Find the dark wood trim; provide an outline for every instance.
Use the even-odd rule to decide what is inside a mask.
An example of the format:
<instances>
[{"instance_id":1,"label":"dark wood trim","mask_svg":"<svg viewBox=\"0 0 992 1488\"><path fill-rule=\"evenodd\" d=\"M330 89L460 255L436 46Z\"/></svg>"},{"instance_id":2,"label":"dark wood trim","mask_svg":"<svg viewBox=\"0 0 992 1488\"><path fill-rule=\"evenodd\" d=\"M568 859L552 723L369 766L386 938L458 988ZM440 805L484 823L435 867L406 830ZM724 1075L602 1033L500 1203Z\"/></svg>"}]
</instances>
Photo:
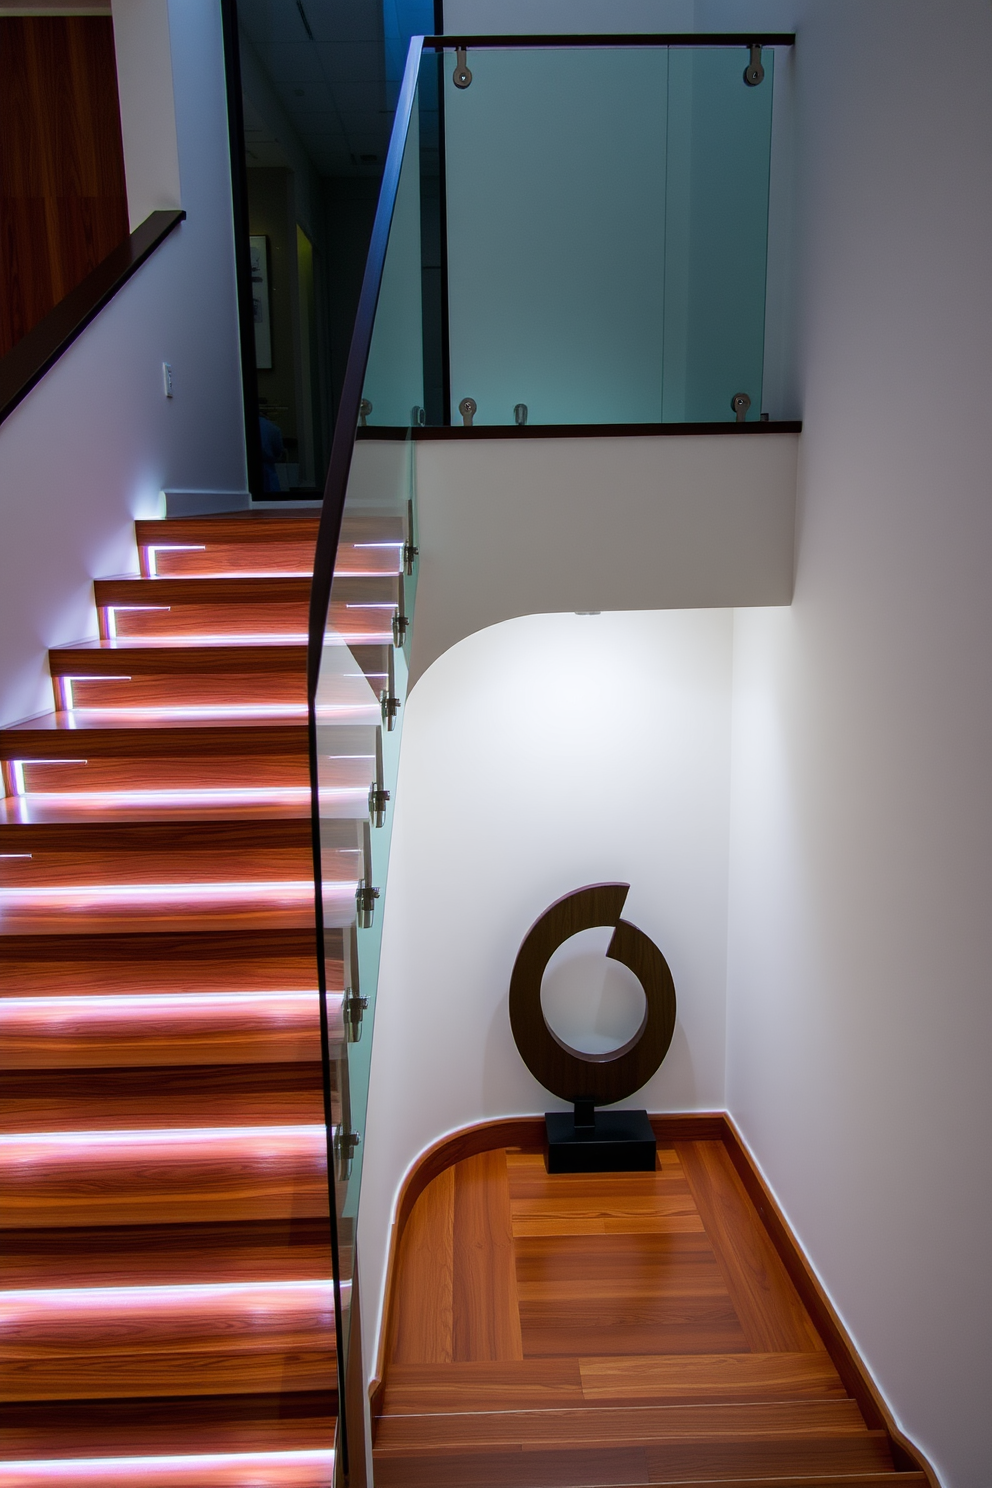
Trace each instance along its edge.
<instances>
[{"instance_id":1,"label":"dark wood trim","mask_svg":"<svg viewBox=\"0 0 992 1488\"><path fill-rule=\"evenodd\" d=\"M0 423L11 413L84 330L187 215L181 210L155 211L46 316L25 335L0 362Z\"/></svg>"},{"instance_id":2,"label":"dark wood trim","mask_svg":"<svg viewBox=\"0 0 992 1488\"><path fill-rule=\"evenodd\" d=\"M577 47L748 47L754 44L765 46L794 46L796 33L784 33L753 31L744 33L616 33L588 34L558 33L526 35L473 35L457 33L424 37L424 47L439 50L453 50L457 48L540 48L555 47L565 49Z\"/></svg>"},{"instance_id":3,"label":"dark wood trim","mask_svg":"<svg viewBox=\"0 0 992 1488\"><path fill-rule=\"evenodd\" d=\"M782 420L739 424L732 422L530 425L520 427L515 425L426 427L368 426L356 432L360 441L402 441L412 437L415 442L445 440L466 441L589 438L680 437L727 435L734 437L802 433L801 420Z\"/></svg>"},{"instance_id":4,"label":"dark wood trim","mask_svg":"<svg viewBox=\"0 0 992 1488\"><path fill-rule=\"evenodd\" d=\"M239 26L236 0L221 0L221 9L230 156L236 280L248 488L254 498L265 497L263 471L255 351L254 316L250 253L250 233L240 59Z\"/></svg>"},{"instance_id":5,"label":"dark wood trim","mask_svg":"<svg viewBox=\"0 0 992 1488\"><path fill-rule=\"evenodd\" d=\"M937 1476L922 1452L901 1432L875 1383L766 1184L730 1116L724 1112L684 1112L653 1115L649 1118L658 1142L722 1141L739 1177L850 1395L856 1400L869 1429L887 1432L898 1472L923 1472L930 1488L941 1488ZM385 1365L392 1342L398 1247L417 1199L433 1179L462 1159L504 1146L530 1152L544 1150L545 1128L543 1116L520 1116L484 1122L444 1136L417 1159L401 1184L388 1250L383 1309L374 1377L368 1386L374 1436L385 1380Z\"/></svg>"},{"instance_id":6,"label":"dark wood trim","mask_svg":"<svg viewBox=\"0 0 992 1488\"><path fill-rule=\"evenodd\" d=\"M731 1161L805 1307L809 1313L846 1388L858 1404L869 1428L884 1430L890 1439L897 1470L923 1472L931 1488L941 1488L936 1474L924 1455L899 1429L884 1399L811 1266L729 1114L723 1114L723 1139Z\"/></svg>"}]
</instances>

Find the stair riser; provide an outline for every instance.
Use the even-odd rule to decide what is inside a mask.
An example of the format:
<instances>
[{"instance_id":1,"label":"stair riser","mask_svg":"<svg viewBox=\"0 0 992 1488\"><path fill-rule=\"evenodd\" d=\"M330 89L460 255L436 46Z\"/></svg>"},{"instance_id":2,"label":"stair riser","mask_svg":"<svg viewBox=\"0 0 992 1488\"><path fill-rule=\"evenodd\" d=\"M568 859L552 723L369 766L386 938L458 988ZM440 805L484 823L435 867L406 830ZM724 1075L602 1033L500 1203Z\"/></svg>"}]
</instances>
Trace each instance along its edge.
<instances>
[{"instance_id":1,"label":"stair riser","mask_svg":"<svg viewBox=\"0 0 992 1488\"><path fill-rule=\"evenodd\" d=\"M592 1446L578 1450L481 1450L477 1453L430 1452L402 1455L375 1451L375 1481L378 1488L504 1488L512 1482L514 1488L631 1488L636 1485L722 1480L728 1488L754 1488L754 1479L800 1474L822 1480L832 1472L846 1475L892 1471L884 1438L850 1440L812 1439L804 1441L710 1443L630 1446Z\"/></svg>"},{"instance_id":2,"label":"stair riser","mask_svg":"<svg viewBox=\"0 0 992 1488\"><path fill-rule=\"evenodd\" d=\"M11 1362L5 1366L5 1393L9 1402L71 1399L99 1399L260 1393L325 1389L335 1383L336 1357L333 1349L307 1338L286 1334L282 1340L237 1352L223 1346L225 1339L219 1337L213 1347L195 1341L181 1344L176 1352L128 1354L123 1344L117 1358L72 1351L70 1340L65 1340L65 1357L51 1361ZM333 1339L332 1326L321 1330L321 1340Z\"/></svg>"},{"instance_id":3,"label":"stair riser","mask_svg":"<svg viewBox=\"0 0 992 1488\"><path fill-rule=\"evenodd\" d=\"M202 885L204 889L230 883L298 883L312 880L312 856L309 843L290 848L268 846L260 829L253 844L248 833L245 847L240 850L197 849L194 832L179 830L186 824L177 823L177 842L171 851L164 848L156 853L128 849L124 832L120 849L60 853L34 848L31 857L0 858L0 905L5 905L4 890L42 890L102 885L122 887L161 884ZM361 876L360 851L326 850L321 858L325 882L356 882ZM8 852L11 829L4 829L0 851ZM300 821L301 836L310 824Z\"/></svg>"},{"instance_id":4,"label":"stair riser","mask_svg":"<svg viewBox=\"0 0 992 1488\"><path fill-rule=\"evenodd\" d=\"M104 607L99 610L101 638L122 641L144 641L171 638L196 640L207 639L230 643L240 638L278 638L284 641L305 642L308 623L308 604L230 604L153 606L143 598L141 607ZM329 625L343 636L365 644L384 644L390 640L395 597L377 604L359 607L336 601L330 606Z\"/></svg>"},{"instance_id":5,"label":"stair riser","mask_svg":"<svg viewBox=\"0 0 992 1488\"><path fill-rule=\"evenodd\" d=\"M205 636L227 641L241 637L275 637L297 641L305 639L307 631L308 608L305 604L213 605L190 604L155 607L143 595L141 603L148 608L104 607L99 610L101 638L124 641L156 639L166 637L187 638L194 641Z\"/></svg>"},{"instance_id":6,"label":"stair riser","mask_svg":"<svg viewBox=\"0 0 992 1488\"><path fill-rule=\"evenodd\" d=\"M170 711L193 708L197 710L279 708L293 715L305 716L306 704L305 675L301 672L286 675L236 672L225 677L215 674L120 677L86 676L82 671L65 680L55 679L59 708L82 710L106 709Z\"/></svg>"},{"instance_id":7,"label":"stair riser","mask_svg":"<svg viewBox=\"0 0 992 1488\"><path fill-rule=\"evenodd\" d=\"M88 758L66 756L65 762L21 758L10 794L49 794L62 792L111 793L118 791L163 791L171 793L217 790L310 790L306 753L271 755L199 755L183 751L155 758L151 755L100 757L87 741ZM133 744L136 751L140 748L140 739Z\"/></svg>"}]
</instances>

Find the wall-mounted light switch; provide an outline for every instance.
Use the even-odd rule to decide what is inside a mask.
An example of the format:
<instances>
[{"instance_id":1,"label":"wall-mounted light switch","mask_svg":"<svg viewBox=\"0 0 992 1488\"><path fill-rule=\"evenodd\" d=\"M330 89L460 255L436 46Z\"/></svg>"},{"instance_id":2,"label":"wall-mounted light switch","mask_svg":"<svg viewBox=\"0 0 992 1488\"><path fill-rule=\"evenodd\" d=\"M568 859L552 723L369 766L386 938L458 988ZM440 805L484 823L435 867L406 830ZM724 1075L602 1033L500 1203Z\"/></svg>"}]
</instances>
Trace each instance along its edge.
<instances>
[{"instance_id":1,"label":"wall-mounted light switch","mask_svg":"<svg viewBox=\"0 0 992 1488\"><path fill-rule=\"evenodd\" d=\"M167 399L173 398L173 374L171 364L164 361L162 365L163 369L164 393Z\"/></svg>"}]
</instances>

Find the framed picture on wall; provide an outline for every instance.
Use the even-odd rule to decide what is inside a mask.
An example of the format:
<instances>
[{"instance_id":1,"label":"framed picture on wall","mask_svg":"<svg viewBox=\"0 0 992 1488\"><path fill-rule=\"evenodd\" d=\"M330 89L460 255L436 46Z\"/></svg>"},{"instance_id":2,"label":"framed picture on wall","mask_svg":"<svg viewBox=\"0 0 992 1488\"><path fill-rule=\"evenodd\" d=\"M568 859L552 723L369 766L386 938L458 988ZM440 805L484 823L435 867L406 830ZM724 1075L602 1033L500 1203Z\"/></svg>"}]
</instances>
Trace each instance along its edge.
<instances>
[{"instance_id":1,"label":"framed picture on wall","mask_svg":"<svg viewBox=\"0 0 992 1488\"><path fill-rule=\"evenodd\" d=\"M268 239L266 235L250 235L250 248L256 364L256 370L272 370L271 312L269 278Z\"/></svg>"}]
</instances>

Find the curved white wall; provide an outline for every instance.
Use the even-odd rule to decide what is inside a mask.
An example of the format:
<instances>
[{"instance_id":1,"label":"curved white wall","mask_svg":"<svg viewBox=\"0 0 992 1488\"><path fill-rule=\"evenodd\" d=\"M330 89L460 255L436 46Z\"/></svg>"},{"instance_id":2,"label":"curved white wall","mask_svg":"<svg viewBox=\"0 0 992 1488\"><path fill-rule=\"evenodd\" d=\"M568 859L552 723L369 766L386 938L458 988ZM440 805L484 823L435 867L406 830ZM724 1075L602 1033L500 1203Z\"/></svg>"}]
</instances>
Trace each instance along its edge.
<instances>
[{"instance_id":1,"label":"curved white wall","mask_svg":"<svg viewBox=\"0 0 992 1488\"><path fill-rule=\"evenodd\" d=\"M494 1116L564 1108L529 1075L512 1042L506 993L516 950L533 921L559 895L588 883L614 879L632 884L624 912L660 945L672 968L680 1004L672 1048L660 1072L631 1103L655 1110L721 1108L724 1103L724 1024L732 612L704 611L534 615L500 624L461 641L427 669L407 702L385 916L360 1223L367 1341L372 1348L392 1205L401 1177L419 1152L447 1131Z\"/></svg>"}]
</instances>

